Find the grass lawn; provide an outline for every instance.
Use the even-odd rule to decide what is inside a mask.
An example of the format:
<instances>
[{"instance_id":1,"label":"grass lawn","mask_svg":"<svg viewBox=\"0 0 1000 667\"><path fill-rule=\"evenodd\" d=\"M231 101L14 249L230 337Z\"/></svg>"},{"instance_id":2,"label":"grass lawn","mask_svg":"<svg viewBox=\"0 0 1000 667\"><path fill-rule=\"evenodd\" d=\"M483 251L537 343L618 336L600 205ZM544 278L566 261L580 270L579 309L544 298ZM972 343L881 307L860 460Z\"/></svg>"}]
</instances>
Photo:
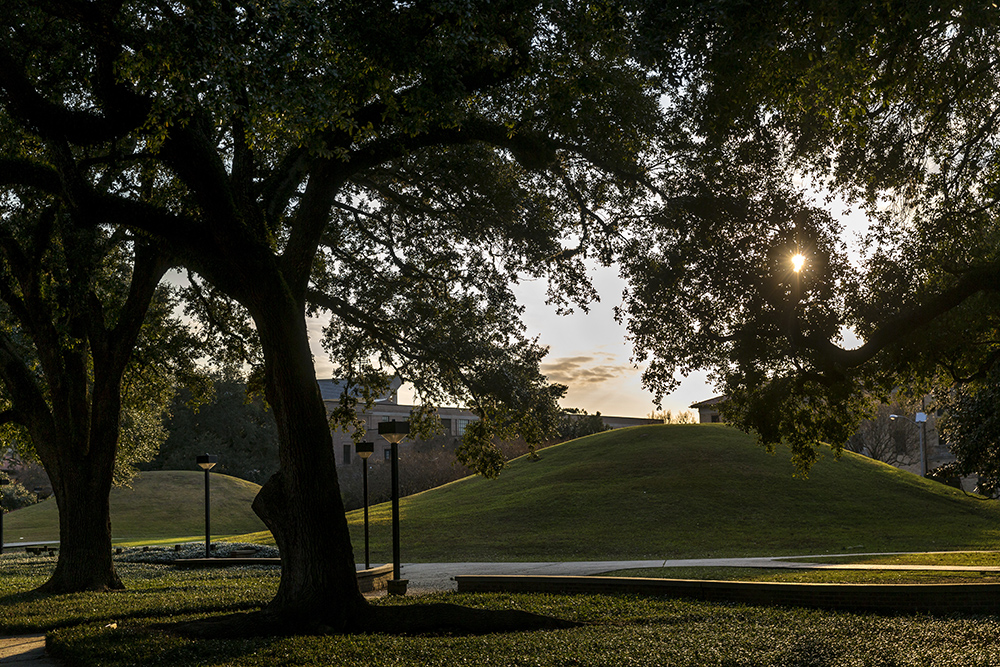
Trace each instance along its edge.
<instances>
[{"instance_id":1,"label":"grass lawn","mask_svg":"<svg viewBox=\"0 0 1000 667\"><path fill-rule=\"evenodd\" d=\"M901 565L970 566L1000 566L1000 552L990 551L986 552L950 552L906 554L864 555L808 558L794 559L798 562L807 562L841 564L852 564L857 563L866 564Z\"/></svg>"},{"instance_id":2,"label":"grass lawn","mask_svg":"<svg viewBox=\"0 0 1000 667\"><path fill-rule=\"evenodd\" d=\"M204 540L204 473L196 471L154 471L142 473L134 482L132 489L113 489L110 496L113 538L117 541L156 540L171 541ZM231 476L211 474L212 533L223 536L264 530L264 525L249 507L260 486ZM6 543L59 540L58 513L54 498L4 516L4 539Z\"/></svg>"},{"instance_id":3,"label":"grass lawn","mask_svg":"<svg viewBox=\"0 0 1000 667\"><path fill-rule=\"evenodd\" d=\"M219 570L175 570L167 566L120 564L133 589L114 593L90 593L39 598L23 592L46 577L53 561L8 554L0 557L5 576L0 581L0 634L49 631L51 653L72 666L117 667L154 665L173 666L397 666L473 665L579 667L614 665L729 666L868 665L993 667L1000 652L1000 619L989 617L886 616L741 606L633 596L473 595L450 594L377 601L378 605L444 601L485 608L519 608L586 622L577 629L474 636L304 636L242 640L186 640L168 633L169 623L212 614L251 610L272 596L279 578L276 568L238 568Z\"/></svg>"},{"instance_id":4,"label":"grass lawn","mask_svg":"<svg viewBox=\"0 0 1000 667\"><path fill-rule=\"evenodd\" d=\"M544 450L539 461L517 460L497 481L469 478L402 500L402 557L404 562L635 559L817 554L862 551L1000 550L1000 507L859 456L823 457L807 479L795 478L785 450L769 456L744 435L723 426L653 426L613 431ZM570 630L471 637L449 636L419 637L372 636L263 638L237 641L190 641L174 636L160 626L184 619L255 609L273 597L280 576L277 568L177 570L162 565L119 564L129 591L38 597L26 592L46 580L55 559L5 553L0 560L0 634L49 631L52 652L71 665L233 665L609 665L879 665L996 665L1000 649L1000 617L879 616L797 609L774 609L628 596L438 595L423 598L491 608L517 607L587 622L585 626ZM174 535L200 536L203 475L192 471L186 480L163 484L144 500L120 501L113 515L116 537L136 541L182 541ZM995 581L994 574L756 570L749 569L675 568L629 575L755 580L873 582ZM388 504L372 508L373 562L388 562L390 531ZM995 553L923 557L945 564L996 564ZM21 510L8 516L8 539L43 525ZM241 487L246 498L228 506L227 514L247 513L255 488ZM349 514L356 554L361 546L361 511ZM219 535L261 531L259 524L239 530L212 522ZM213 475L213 510L223 481ZM380 600L376 604L414 604L415 599ZM267 531L255 533L256 541L270 542Z\"/></svg>"},{"instance_id":5,"label":"grass lawn","mask_svg":"<svg viewBox=\"0 0 1000 667\"><path fill-rule=\"evenodd\" d=\"M969 497L960 491L848 452L837 460L828 451L805 479L796 477L787 450L769 455L744 434L722 425L671 425L637 427L606 432L542 450L538 461L516 460L495 480L468 478L401 500L401 547L403 562L578 560L679 558L969 549L1000 549L1000 504ZM381 563L390 560L390 515L388 503L371 508L372 559ZM348 513L356 552L363 541L361 510Z\"/></svg>"},{"instance_id":6,"label":"grass lawn","mask_svg":"<svg viewBox=\"0 0 1000 667\"><path fill-rule=\"evenodd\" d=\"M721 425L664 425L614 430L542 450L538 461L514 460L497 481L471 477L401 500L402 561L409 562L597 560L821 554L850 552L1000 549L1000 504L967 497L962 492L850 453L836 460L828 451L806 478L796 478L786 450L770 456L743 433ZM203 528L203 474L196 471L143 473L131 490L115 490L112 497L112 528L117 542L165 543L200 540ZM273 544L273 539L249 508L258 486L231 477L212 475L213 536ZM6 516L6 541L57 539L57 522L53 500ZM391 561L389 503L371 507L372 561ZM363 513L359 510L348 515L356 555L363 549Z\"/></svg>"},{"instance_id":7,"label":"grass lawn","mask_svg":"<svg viewBox=\"0 0 1000 667\"><path fill-rule=\"evenodd\" d=\"M668 568L644 568L621 570L604 573L599 576L641 577L654 578L735 581L793 582L799 583L903 584L968 583L1000 583L1000 572L937 571L901 570L801 570L778 568L700 567L672 567Z\"/></svg>"}]
</instances>

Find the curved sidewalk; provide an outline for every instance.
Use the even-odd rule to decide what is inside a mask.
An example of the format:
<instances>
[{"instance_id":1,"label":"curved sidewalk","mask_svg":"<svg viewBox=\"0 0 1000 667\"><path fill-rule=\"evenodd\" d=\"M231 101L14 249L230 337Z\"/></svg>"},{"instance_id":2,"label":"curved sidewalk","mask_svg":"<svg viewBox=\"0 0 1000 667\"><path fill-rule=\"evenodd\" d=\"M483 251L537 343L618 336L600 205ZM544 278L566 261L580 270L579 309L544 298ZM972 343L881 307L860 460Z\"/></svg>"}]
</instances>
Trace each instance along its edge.
<instances>
[{"instance_id":1,"label":"curved sidewalk","mask_svg":"<svg viewBox=\"0 0 1000 667\"><path fill-rule=\"evenodd\" d=\"M0 637L0 665L24 665L28 667L58 667L62 664L46 654L44 634L29 635L8 637Z\"/></svg>"},{"instance_id":2,"label":"curved sidewalk","mask_svg":"<svg viewBox=\"0 0 1000 667\"><path fill-rule=\"evenodd\" d=\"M410 582L409 590L415 593L433 591L457 591L456 577L468 575L571 576L589 576L617 570L669 567L735 567L781 569L902 570L1000 572L1000 566L849 564L803 562L796 559L899 555L911 554L916 552L893 552L885 553L821 554L793 556L619 561L538 562L402 564L402 577ZM945 552L918 552L923 553L949 553Z\"/></svg>"},{"instance_id":3,"label":"curved sidewalk","mask_svg":"<svg viewBox=\"0 0 1000 667\"><path fill-rule=\"evenodd\" d=\"M1000 566L841 564L802 562L783 558L747 558L547 563L497 563L411 564L403 567L402 576L410 580L412 593L440 590L457 590L461 592L505 592L611 594L632 594L690 598L706 601L772 606L788 606L886 613L911 613L915 612L993 614L1000 613L1000 583L920 584L857 584L724 581L592 576L610 571L655 567L732 567L800 569L913 570L1000 572ZM829 554L796 558L836 557ZM850 556L881 555L887 554L841 554Z\"/></svg>"}]
</instances>

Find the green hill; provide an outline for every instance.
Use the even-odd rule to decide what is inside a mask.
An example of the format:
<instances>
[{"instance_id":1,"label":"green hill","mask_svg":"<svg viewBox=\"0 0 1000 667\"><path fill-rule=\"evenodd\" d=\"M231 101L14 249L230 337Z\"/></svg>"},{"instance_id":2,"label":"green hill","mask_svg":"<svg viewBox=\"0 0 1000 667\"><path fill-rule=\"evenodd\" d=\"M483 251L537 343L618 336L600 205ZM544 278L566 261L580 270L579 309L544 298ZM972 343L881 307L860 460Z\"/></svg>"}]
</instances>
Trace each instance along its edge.
<instances>
[{"instance_id":1,"label":"green hill","mask_svg":"<svg viewBox=\"0 0 1000 667\"><path fill-rule=\"evenodd\" d=\"M825 454L806 479L796 478L786 450L769 455L738 430L715 425L637 427L606 432L542 450L538 461L514 460L497 481L471 477L401 500L401 541L403 562L522 560L650 559L877 551L1000 549L1000 503L981 499L848 452L840 460ZM130 489L112 491L112 525L115 539L200 538L204 529L204 475L197 471L143 472ZM259 487L236 478L212 474L212 535L235 535L264 529L249 507ZM6 542L58 539L56 507L52 500L6 515ZM371 508L372 561L391 561L389 503ZM349 513L355 554L363 556L362 511Z\"/></svg>"},{"instance_id":2,"label":"green hill","mask_svg":"<svg viewBox=\"0 0 1000 667\"><path fill-rule=\"evenodd\" d=\"M728 427L715 425L670 425L637 427L605 432L540 451L540 460L517 459L495 480L468 478L401 500L401 557L404 562L463 561L501 561L686 558L874 551L1000 549L1000 506L849 452L837 459L828 451L805 479L796 477L787 450L770 456L748 436ZM372 561L391 561L389 505L372 508ZM350 512L355 554L363 554L362 512Z\"/></svg>"},{"instance_id":3,"label":"green hill","mask_svg":"<svg viewBox=\"0 0 1000 667\"><path fill-rule=\"evenodd\" d=\"M197 471L151 471L142 473L134 480L132 489L113 489L111 493L112 532L114 540L128 540L204 536L204 473ZM243 479L212 473L211 483L212 535L231 535L263 530L263 525L249 507L260 487ZM58 540L58 518L55 500L51 499L6 515L4 525L4 542Z\"/></svg>"}]
</instances>

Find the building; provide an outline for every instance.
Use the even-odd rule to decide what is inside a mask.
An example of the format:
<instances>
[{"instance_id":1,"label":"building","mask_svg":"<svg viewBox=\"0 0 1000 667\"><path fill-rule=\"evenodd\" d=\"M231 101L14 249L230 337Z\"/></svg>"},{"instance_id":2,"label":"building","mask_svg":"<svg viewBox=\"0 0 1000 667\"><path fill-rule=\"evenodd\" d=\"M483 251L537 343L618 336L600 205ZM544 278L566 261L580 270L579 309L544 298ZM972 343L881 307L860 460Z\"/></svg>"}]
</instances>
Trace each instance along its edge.
<instances>
[{"instance_id":1,"label":"building","mask_svg":"<svg viewBox=\"0 0 1000 667\"><path fill-rule=\"evenodd\" d=\"M720 404L724 403L729 398L726 396L719 396L689 405L690 408L698 410L699 416L699 423L720 423L723 421L720 414L719 409Z\"/></svg>"},{"instance_id":2,"label":"building","mask_svg":"<svg viewBox=\"0 0 1000 667\"><path fill-rule=\"evenodd\" d=\"M415 406L398 404L398 390L402 382L397 378L393 381L388 392L377 399L370 409L359 411L358 416L364 423L366 431L364 441L375 443L374 457L388 461L391 454L390 444L378 435L378 422L409 420L411 411ZM440 436L453 439L455 444L465 433L465 428L479 417L470 410L454 407L442 407L437 410L445 432ZM333 433L334 448L337 453L338 465L350 465L358 458L354 450L354 441L350 433L335 429ZM335 408L344 389L343 383L333 380L318 380L323 400L329 413ZM602 415L603 422L610 428L614 429L632 426L663 423L657 419L607 416ZM405 440L399 445L401 451L413 446L413 441Z\"/></svg>"},{"instance_id":3,"label":"building","mask_svg":"<svg viewBox=\"0 0 1000 667\"><path fill-rule=\"evenodd\" d=\"M365 425L364 441L375 443L375 451L373 456L388 461L391 451L389 442L378 435L378 422L407 421L414 406L398 404L398 390L402 383L397 377L392 382L388 392L376 399L371 408L359 410L358 415ZM442 407L437 410L444 430L443 436L457 439L463 436L467 425L479 418L472 412L463 408ZM351 433L336 429L333 433L334 448L337 453L338 465L350 465L358 458L354 450L354 442ZM333 380L318 380L322 397L329 413L335 408L343 392L344 383ZM399 446L402 451L413 445L412 441L404 440Z\"/></svg>"}]
</instances>

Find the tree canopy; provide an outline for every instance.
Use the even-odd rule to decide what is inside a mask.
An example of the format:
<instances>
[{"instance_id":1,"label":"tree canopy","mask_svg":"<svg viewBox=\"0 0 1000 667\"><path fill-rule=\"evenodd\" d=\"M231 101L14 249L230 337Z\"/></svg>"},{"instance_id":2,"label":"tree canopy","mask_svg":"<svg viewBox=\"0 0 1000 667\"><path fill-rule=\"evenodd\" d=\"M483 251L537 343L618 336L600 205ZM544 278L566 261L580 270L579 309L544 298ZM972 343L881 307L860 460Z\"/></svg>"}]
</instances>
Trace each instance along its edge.
<instances>
[{"instance_id":1,"label":"tree canopy","mask_svg":"<svg viewBox=\"0 0 1000 667\"><path fill-rule=\"evenodd\" d=\"M917 1L870 3L809 0L797 3L691 2L648 5L643 15L643 53L651 65L676 74L671 99L687 146L664 171L654 242L637 243L625 265L633 295L625 307L639 359L651 358L645 381L661 395L675 386L675 373L709 366L720 389L729 396L728 418L769 443L789 439L803 469L813 461L818 439L842 447L860 419L873 411L871 397L885 397L896 386L919 393L935 382L951 383L980 376L998 355L995 336L1000 268L997 257L998 127L1000 96L996 58L1000 50L997 8L982 3ZM853 255L845 246L838 208L853 204L868 217L869 229ZM802 272L794 272L789 258L799 252L807 258Z\"/></svg>"},{"instance_id":2,"label":"tree canopy","mask_svg":"<svg viewBox=\"0 0 1000 667\"><path fill-rule=\"evenodd\" d=\"M547 432L562 388L550 386L537 369L543 350L524 335L509 283L523 276L547 279L556 304L580 304L593 296L581 262L587 255L607 259L621 240L603 212L627 207L647 169L641 149L657 134L659 99L647 71L630 56L631 17L615 2L505 0L450 3L292 0L276 3L225 0L151 1L12 0L0 7L0 81L4 120L19 130L2 148L0 183L46 193L87 214L81 225L109 225L155 239L183 266L251 316L261 347L263 385L277 425L280 466L253 504L274 535L283 558L281 585L266 613L268 628L372 629L407 611L368 607L358 591L326 415L316 384L304 317L313 308L329 313L328 347L341 377L372 392L394 372L412 382L427 403L453 396L481 414L471 438L472 459L490 465L490 436L517 430L530 441Z\"/></svg>"}]
</instances>

